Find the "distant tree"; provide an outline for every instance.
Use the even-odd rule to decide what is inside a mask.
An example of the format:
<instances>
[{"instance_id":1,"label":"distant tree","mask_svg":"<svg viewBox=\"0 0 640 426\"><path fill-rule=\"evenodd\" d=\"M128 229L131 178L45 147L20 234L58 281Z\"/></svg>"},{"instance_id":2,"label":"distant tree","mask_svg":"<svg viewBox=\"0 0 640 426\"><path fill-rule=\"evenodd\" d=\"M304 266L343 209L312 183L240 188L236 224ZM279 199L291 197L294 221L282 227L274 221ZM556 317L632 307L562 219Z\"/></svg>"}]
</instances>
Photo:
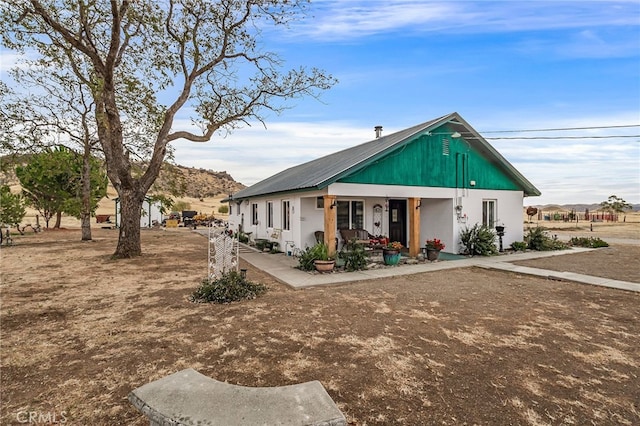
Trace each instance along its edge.
<instances>
[{"instance_id":1,"label":"distant tree","mask_svg":"<svg viewBox=\"0 0 640 426\"><path fill-rule=\"evenodd\" d=\"M15 171L23 190L23 194L28 204L37 209L43 217L47 228L51 218L56 217L55 228L59 228L63 211L78 218L82 212L83 158L67 147L58 147L53 149L47 149L37 154L32 155L26 165L16 167ZM91 211L95 211L98 201L105 196L107 183L105 174L101 169L97 160L93 159L93 166L90 177L93 181L91 185Z\"/></svg>"},{"instance_id":2,"label":"distant tree","mask_svg":"<svg viewBox=\"0 0 640 426\"><path fill-rule=\"evenodd\" d=\"M626 210L630 210L633 206L629 203L628 203L623 199L614 195L610 195L607 201L600 202L600 205L603 209L608 211L612 213L612 214L617 213L624 213Z\"/></svg>"},{"instance_id":3,"label":"distant tree","mask_svg":"<svg viewBox=\"0 0 640 426\"><path fill-rule=\"evenodd\" d=\"M25 165L16 167L15 171L23 190L23 195L27 203L39 211L45 221L45 225L48 229L51 218L57 216L55 227L59 227L63 205L72 191L70 184L71 177L67 172L66 163L68 163L66 150L60 149L54 150L48 150L30 157L29 162Z\"/></svg>"},{"instance_id":4,"label":"distant tree","mask_svg":"<svg viewBox=\"0 0 640 426\"><path fill-rule=\"evenodd\" d=\"M87 157L85 153L81 155L74 152L74 158L69 164L71 177L73 182L72 187L73 192L65 202L62 207L63 212L76 218L81 220L83 226L87 226L86 219L91 217L95 212L98 206L98 202L107 195L108 180L101 161L94 157L90 156ZM91 240L91 235L89 231L88 238L83 236L82 240Z\"/></svg>"},{"instance_id":5,"label":"distant tree","mask_svg":"<svg viewBox=\"0 0 640 426\"><path fill-rule=\"evenodd\" d=\"M140 216L145 196L158 176L171 142L182 139L198 142L207 142L217 133L224 134L253 120L265 122L267 112L280 112L286 107L283 101L308 95L313 96L336 83L334 78L317 69L282 69L284 62L275 53L265 50L260 41L271 27L285 26L303 17L306 0L168 0L163 2L119 0L101 1L59 0L0 1L0 38L7 48L36 58L33 62L47 64L54 70L63 69L72 72L92 97L95 123L109 178L120 198L122 219L114 258L127 258L141 255ZM146 117L152 131L147 133L153 140L146 167L140 175L133 174L126 134L135 132L140 122L128 122L129 115ZM183 110L192 111L196 131L176 129L175 118ZM133 103L125 93L139 94ZM164 102L158 100L159 93L163 95Z\"/></svg>"},{"instance_id":6,"label":"distant tree","mask_svg":"<svg viewBox=\"0 0 640 426\"><path fill-rule=\"evenodd\" d=\"M0 225L4 225L15 226L18 231L22 233L19 226L23 219L26 213L25 203L23 197L19 194L12 194L9 185L2 185L0 188ZM2 243L2 229L0 229L0 243Z\"/></svg>"}]
</instances>

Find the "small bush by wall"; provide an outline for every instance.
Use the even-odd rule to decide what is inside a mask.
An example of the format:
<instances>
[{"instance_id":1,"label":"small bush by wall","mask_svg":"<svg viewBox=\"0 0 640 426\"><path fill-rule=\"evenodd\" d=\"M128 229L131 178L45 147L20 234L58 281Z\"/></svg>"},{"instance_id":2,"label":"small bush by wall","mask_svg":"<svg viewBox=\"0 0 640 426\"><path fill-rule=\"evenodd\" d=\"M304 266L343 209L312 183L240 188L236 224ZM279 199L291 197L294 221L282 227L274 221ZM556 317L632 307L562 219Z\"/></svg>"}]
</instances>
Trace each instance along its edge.
<instances>
[{"instance_id":1,"label":"small bush by wall","mask_svg":"<svg viewBox=\"0 0 640 426\"><path fill-rule=\"evenodd\" d=\"M465 228L460 233L460 237L464 250L463 254L472 255L481 255L485 256L498 254L498 251L495 242L496 234L488 227L480 224L476 224L471 228Z\"/></svg>"},{"instance_id":2,"label":"small bush by wall","mask_svg":"<svg viewBox=\"0 0 640 426\"><path fill-rule=\"evenodd\" d=\"M366 269L367 263L367 256L363 245L355 242L355 240L349 240L346 245L346 251L341 251L338 256L345 262L344 267L346 271L351 272Z\"/></svg>"},{"instance_id":3,"label":"small bush by wall","mask_svg":"<svg viewBox=\"0 0 640 426\"><path fill-rule=\"evenodd\" d=\"M515 251L525 251L527 247L527 243L524 241L516 241L511 243L511 248Z\"/></svg>"}]
</instances>

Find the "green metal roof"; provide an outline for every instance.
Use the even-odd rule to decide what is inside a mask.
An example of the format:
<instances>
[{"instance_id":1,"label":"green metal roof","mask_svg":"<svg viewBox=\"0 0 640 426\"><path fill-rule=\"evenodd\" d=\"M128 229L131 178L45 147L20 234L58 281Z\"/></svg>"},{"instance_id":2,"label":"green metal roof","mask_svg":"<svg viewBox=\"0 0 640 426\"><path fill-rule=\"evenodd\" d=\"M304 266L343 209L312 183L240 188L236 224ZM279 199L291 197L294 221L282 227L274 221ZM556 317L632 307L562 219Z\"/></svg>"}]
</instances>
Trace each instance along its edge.
<instances>
[{"instance_id":1,"label":"green metal roof","mask_svg":"<svg viewBox=\"0 0 640 426\"><path fill-rule=\"evenodd\" d=\"M525 178L484 139L456 113L451 114L428 121L395 133L372 140L287 169L238 192L232 195L229 200L240 200L252 197L288 192L308 191L322 189L410 142L421 135L436 129L445 124L454 131L460 132L474 147L494 159L496 164L502 167L513 180L521 187L526 195L540 195L540 191L536 188Z\"/></svg>"}]
</instances>

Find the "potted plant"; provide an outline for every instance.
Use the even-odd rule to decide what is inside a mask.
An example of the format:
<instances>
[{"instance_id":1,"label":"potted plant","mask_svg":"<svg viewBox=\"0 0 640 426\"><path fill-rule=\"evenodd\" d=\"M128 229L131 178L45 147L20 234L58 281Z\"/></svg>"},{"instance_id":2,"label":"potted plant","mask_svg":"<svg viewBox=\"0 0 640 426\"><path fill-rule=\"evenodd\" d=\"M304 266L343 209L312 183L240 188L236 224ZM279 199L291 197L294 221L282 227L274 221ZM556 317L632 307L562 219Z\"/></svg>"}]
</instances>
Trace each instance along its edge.
<instances>
[{"instance_id":1,"label":"potted plant","mask_svg":"<svg viewBox=\"0 0 640 426\"><path fill-rule=\"evenodd\" d=\"M396 265L400 262L401 255L400 250L404 247L401 243L397 241L393 241L388 243L383 249L383 257L385 265Z\"/></svg>"},{"instance_id":2,"label":"potted plant","mask_svg":"<svg viewBox=\"0 0 640 426\"><path fill-rule=\"evenodd\" d=\"M311 252L313 256L315 269L319 272L328 272L332 271L335 265L335 259L329 255L328 250L328 246L324 243L319 242L311 248Z\"/></svg>"},{"instance_id":3,"label":"potted plant","mask_svg":"<svg viewBox=\"0 0 640 426\"><path fill-rule=\"evenodd\" d=\"M445 248L445 244L443 244L441 240L437 238L433 238L435 239L430 239L426 240L426 246L425 244L427 259L433 261L437 260L439 256L440 251Z\"/></svg>"}]
</instances>

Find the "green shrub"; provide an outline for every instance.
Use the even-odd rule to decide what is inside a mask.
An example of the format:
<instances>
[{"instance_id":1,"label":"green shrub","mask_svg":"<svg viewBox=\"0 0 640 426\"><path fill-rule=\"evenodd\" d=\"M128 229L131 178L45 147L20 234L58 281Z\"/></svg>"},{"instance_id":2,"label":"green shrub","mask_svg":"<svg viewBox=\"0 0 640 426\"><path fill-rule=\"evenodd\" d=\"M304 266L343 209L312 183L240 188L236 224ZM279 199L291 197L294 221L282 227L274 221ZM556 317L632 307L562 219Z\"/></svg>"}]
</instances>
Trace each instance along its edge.
<instances>
[{"instance_id":1,"label":"green shrub","mask_svg":"<svg viewBox=\"0 0 640 426\"><path fill-rule=\"evenodd\" d=\"M515 251L525 251L527 247L527 243L524 241L516 241L511 243L511 248Z\"/></svg>"},{"instance_id":2,"label":"green shrub","mask_svg":"<svg viewBox=\"0 0 640 426\"><path fill-rule=\"evenodd\" d=\"M245 279L237 271L232 271L218 279L212 281L208 278L204 279L199 287L191 294L190 301L198 303L211 303L211 302L223 304L246 299L253 299L267 291L267 287L259 283L254 283Z\"/></svg>"},{"instance_id":3,"label":"green shrub","mask_svg":"<svg viewBox=\"0 0 640 426\"><path fill-rule=\"evenodd\" d=\"M297 255L298 264L298 268L304 271L311 271L315 269L314 262L315 258L315 254L313 252L313 247L308 247Z\"/></svg>"},{"instance_id":4,"label":"green shrub","mask_svg":"<svg viewBox=\"0 0 640 426\"><path fill-rule=\"evenodd\" d=\"M484 255L482 256L494 255L498 253L498 251L495 245L495 241L496 235L490 228L484 225L475 224L472 228L465 228L460 233L460 238L464 248L464 254L471 255Z\"/></svg>"},{"instance_id":5,"label":"green shrub","mask_svg":"<svg viewBox=\"0 0 640 426\"><path fill-rule=\"evenodd\" d=\"M235 239L236 237L240 243L244 243L245 244L249 243L249 236L243 232L237 233L237 231L234 235Z\"/></svg>"},{"instance_id":6,"label":"green shrub","mask_svg":"<svg viewBox=\"0 0 640 426\"><path fill-rule=\"evenodd\" d=\"M357 243L355 239L349 240L346 245L346 250L344 250L339 253L339 257L344 261L344 266L345 270L351 272L365 269L368 262L365 250L363 244Z\"/></svg>"},{"instance_id":7,"label":"green shrub","mask_svg":"<svg viewBox=\"0 0 640 426\"><path fill-rule=\"evenodd\" d=\"M305 271L312 271L315 269L314 260L331 260L328 254L328 246L323 243L317 243L313 246L307 248L303 251L297 256L299 264L298 263L298 268Z\"/></svg>"},{"instance_id":8,"label":"green shrub","mask_svg":"<svg viewBox=\"0 0 640 426\"><path fill-rule=\"evenodd\" d=\"M225 204L224 205L220 205L218 208L218 213L223 214L227 214L229 211L229 206Z\"/></svg>"},{"instance_id":9,"label":"green shrub","mask_svg":"<svg viewBox=\"0 0 640 426\"><path fill-rule=\"evenodd\" d=\"M569 242L569 245L574 246L592 248L608 247L609 245L608 243L596 237L572 237Z\"/></svg>"},{"instance_id":10,"label":"green shrub","mask_svg":"<svg viewBox=\"0 0 640 426\"><path fill-rule=\"evenodd\" d=\"M529 249L540 251L546 251L567 249L568 248L567 244L549 236L544 227L537 227L535 228L530 228L527 235L525 236L525 240Z\"/></svg>"}]
</instances>

